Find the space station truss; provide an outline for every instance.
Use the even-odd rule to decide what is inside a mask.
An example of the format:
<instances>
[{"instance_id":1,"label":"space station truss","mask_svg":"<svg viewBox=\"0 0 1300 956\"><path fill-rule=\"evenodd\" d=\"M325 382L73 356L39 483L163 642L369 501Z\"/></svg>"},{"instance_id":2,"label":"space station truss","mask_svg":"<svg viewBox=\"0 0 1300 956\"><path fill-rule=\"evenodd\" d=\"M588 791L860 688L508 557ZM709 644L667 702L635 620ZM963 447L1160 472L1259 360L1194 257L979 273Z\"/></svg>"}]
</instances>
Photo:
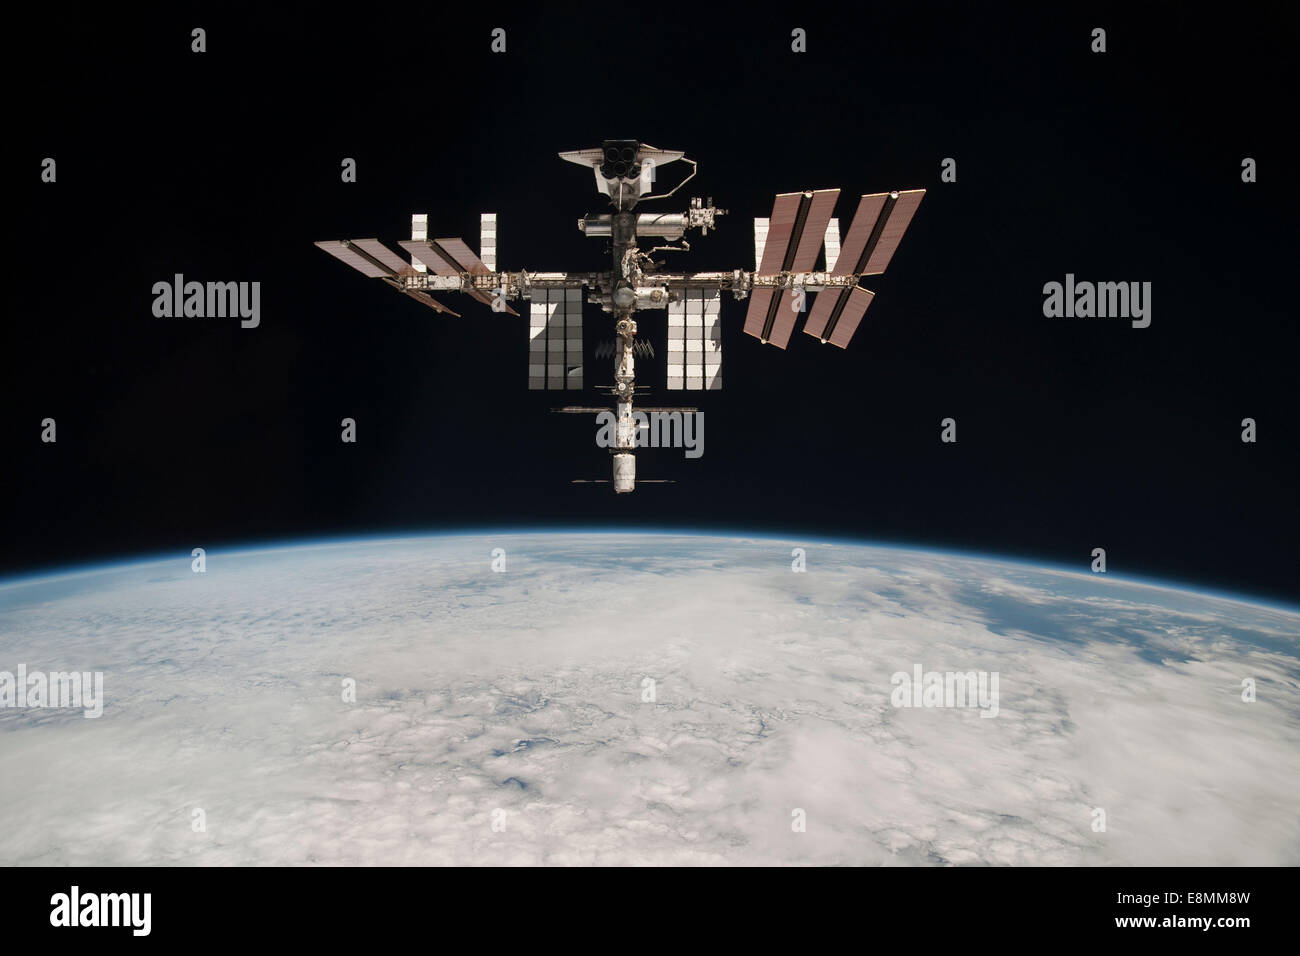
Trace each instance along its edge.
<instances>
[{"instance_id":1,"label":"space station truss","mask_svg":"<svg viewBox=\"0 0 1300 956\"><path fill-rule=\"evenodd\" d=\"M668 304L667 385L668 390L717 390L721 388L722 338L719 289L685 288L676 300Z\"/></svg>"},{"instance_id":2,"label":"space station truss","mask_svg":"<svg viewBox=\"0 0 1300 956\"><path fill-rule=\"evenodd\" d=\"M605 140L600 147L559 153L563 160L589 168L613 212L583 215L577 222L582 234L607 242L608 267L592 271L499 271L498 216L481 213L478 252L460 237L435 238L426 214L411 215L411 239L400 241L400 253L373 238L316 242L317 247L364 275L378 280L434 311L458 316L434 296L466 294L496 314L520 315L510 303L527 303L529 390L584 390L584 305L610 317L613 337L592 343L593 357L612 361L612 378L591 386L610 395L619 427L610 457L614 492L629 492L636 486L635 410L647 386L637 384L637 365L657 359L646 322L638 329L637 314L667 312L664 384L670 392L722 389L722 295L746 304L743 332L785 350L802 320L803 331L824 343L847 349L876 294L858 284L863 277L885 273L924 195L923 188L861 195L846 228L834 212L842 190L835 188L777 194L769 217L754 219L754 271L737 268L714 271L677 271L656 253L690 252L687 232L707 234L728 211L714 206L712 198L691 197L685 211L643 211L642 203L670 198L696 176L697 164L678 150L662 150L636 140ZM658 177L660 168L678 162L691 167L685 178ZM585 414L609 410L568 404L557 411ZM696 409L648 409L683 414Z\"/></svg>"},{"instance_id":3,"label":"space station truss","mask_svg":"<svg viewBox=\"0 0 1300 956\"><path fill-rule=\"evenodd\" d=\"M535 288L532 292L530 309L528 387L533 390L583 389L583 331L582 327L583 293L582 288Z\"/></svg>"},{"instance_id":4,"label":"space station truss","mask_svg":"<svg viewBox=\"0 0 1300 956\"><path fill-rule=\"evenodd\" d=\"M668 307L667 387L672 391L721 388L721 291L748 300L743 332L785 350L802 316L807 315L804 331L825 343L845 348L857 330L875 294L857 284L859 277L885 272L926 190L921 189L862 195L846 231L832 214L840 193L839 188L778 194L769 218L755 219L755 269L751 274L740 271L647 276L660 286L636 289L637 306ZM605 312L611 309L602 274L497 272L497 216L486 212L481 217L480 254L476 254L461 237L429 239L427 215L412 215L412 239L399 242L409 261L374 238L321 242L315 245L368 277L379 278L432 310L458 316L430 293L461 292L500 312L518 315L506 299L530 298L529 388L534 389L574 389L583 387L582 310L584 288L599 289ZM816 269L819 253L825 254L820 272Z\"/></svg>"}]
</instances>

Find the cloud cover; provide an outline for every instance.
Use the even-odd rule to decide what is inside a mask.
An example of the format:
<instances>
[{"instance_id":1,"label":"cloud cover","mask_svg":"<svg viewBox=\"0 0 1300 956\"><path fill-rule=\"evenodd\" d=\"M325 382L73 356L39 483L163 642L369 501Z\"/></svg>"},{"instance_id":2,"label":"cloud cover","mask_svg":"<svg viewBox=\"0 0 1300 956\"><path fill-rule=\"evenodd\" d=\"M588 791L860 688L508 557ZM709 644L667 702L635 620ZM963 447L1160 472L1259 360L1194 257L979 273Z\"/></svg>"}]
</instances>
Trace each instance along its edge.
<instances>
[{"instance_id":1,"label":"cloud cover","mask_svg":"<svg viewBox=\"0 0 1300 956\"><path fill-rule=\"evenodd\" d=\"M0 860L7 864L1144 864L1300 864L1296 784L1300 779L1300 614L1213 597L983 559L862 546L666 535L503 534L375 541L209 555L207 574L191 574L188 558L0 587L0 669L103 670L106 704L98 721L69 710L0 710ZM890 675L919 663L928 671L998 671L1001 696L996 720L971 709L893 708ZM792 546L807 548L808 573L790 572ZM490 551L505 547L508 571L492 573ZM1257 702L1240 700L1244 677L1257 681ZM357 703L341 700L343 678L357 681ZM207 832L191 831L192 809L205 811ZM791 831L794 809L806 811L807 832ZM1091 829L1096 807L1106 811L1106 832ZM655 680L656 701L642 701L644 679Z\"/></svg>"}]
</instances>

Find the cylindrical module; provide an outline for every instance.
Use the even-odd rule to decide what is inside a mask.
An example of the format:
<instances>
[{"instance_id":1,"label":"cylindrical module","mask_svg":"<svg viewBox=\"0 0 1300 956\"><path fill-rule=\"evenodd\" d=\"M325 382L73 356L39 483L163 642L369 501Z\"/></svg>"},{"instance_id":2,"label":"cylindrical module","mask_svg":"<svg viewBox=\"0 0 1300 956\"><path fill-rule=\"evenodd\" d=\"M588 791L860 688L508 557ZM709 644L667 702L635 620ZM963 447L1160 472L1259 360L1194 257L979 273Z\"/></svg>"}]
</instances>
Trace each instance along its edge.
<instances>
[{"instance_id":1,"label":"cylindrical module","mask_svg":"<svg viewBox=\"0 0 1300 956\"><path fill-rule=\"evenodd\" d=\"M667 239L678 239L682 237L689 225L688 216L682 214L640 213L637 218L637 236L650 236Z\"/></svg>"},{"instance_id":2,"label":"cylindrical module","mask_svg":"<svg viewBox=\"0 0 1300 956\"><path fill-rule=\"evenodd\" d=\"M636 448L637 428L635 420L632 415L632 403L620 402L617 406L616 432L615 439L615 447L621 449L632 449Z\"/></svg>"},{"instance_id":3,"label":"cylindrical module","mask_svg":"<svg viewBox=\"0 0 1300 956\"><path fill-rule=\"evenodd\" d=\"M634 357L633 343L636 332L636 322L625 312L617 322L618 350L615 358L616 424L615 446L618 450L613 456L613 481L616 494L632 492L635 487L635 451L638 441L638 428L633 413L633 400L635 388Z\"/></svg>"},{"instance_id":4,"label":"cylindrical module","mask_svg":"<svg viewBox=\"0 0 1300 956\"><path fill-rule=\"evenodd\" d=\"M633 491L635 487L636 471L636 462L635 455L631 453L619 453L612 456L613 466L613 485L616 493L627 493Z\"/></svg>"},{"instance_id":5,"label":"cylindrical module","mask_svg":"<svg viewBox=\"0 0 1300 956\"><path fill-rule=\"evenodd\" d=\"M579 230L589 237L611 237L613 233L612 217L607 214L594 216L588 216L578 221Z\"/></svg>"}]
</instances>

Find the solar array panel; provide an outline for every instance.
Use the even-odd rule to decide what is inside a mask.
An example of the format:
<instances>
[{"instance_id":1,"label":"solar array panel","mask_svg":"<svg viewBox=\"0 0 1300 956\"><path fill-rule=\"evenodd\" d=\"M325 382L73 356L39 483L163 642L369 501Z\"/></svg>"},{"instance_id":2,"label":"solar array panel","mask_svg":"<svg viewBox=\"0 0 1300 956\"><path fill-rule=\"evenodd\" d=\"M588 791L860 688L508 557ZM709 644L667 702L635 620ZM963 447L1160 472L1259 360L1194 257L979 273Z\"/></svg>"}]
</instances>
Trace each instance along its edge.
<instances>
[{"instance_id":1,"label":"solar array panel","mask_svg":"<svg viewBox=\"0 0 1300 956\"><path fill-rule=\"evenodd\" d=\"M406 290L404 294L429 307L437 312L448 314L454 317L459 317L459 314L444 306L425 292L417 290Z\"/></svg>"},{"instance_id":2,"label":"solar array panel","mask_svg":"<svg viewBox=\"0 0 1300 956\"><path fill-rule=\"evenodd\" d=\"M777 195L769 222L762 257L757 271L761 274L768 275L781 272L792 233L799 218L800 208L805 198L804 194L797 192Z\"/></svg>"},{"instance_id":3,"label":"solar array panel","mask_svg":"<svg viewBox=\"0 0 1300 956\"><path fill-rule=\"evenodd\" d=\"M684 359L685 389L698 390L703 389L703 345L704 341L703 300L694 290L687 290L683 300L686 307L684 334Z\"/></svg>"},{"instance_id":4,"label":"solar array panel","mask_svg":"<svg viewBox=\"0 0 1300 956\"><path fill-rule=\"evenodd\" d=\"M804 327L805 332L818 338L824 338L823 333L832 313L837 307L842 294L848 290L829 288L817 295Z\"/></svg>"},{"instance_id":5,"label":"solar array panel","mask_svg":"<svg viewBox=\"0 0 1300 956\"><path fill-rule=\"evenodd\" d=\"M858 326L874 295L871 291L856 286L834 292L827 290L819 295L805 325L804 331L829 343L845 348Z\"/></svg>"},{"instance_id":6,"label":"solar array panel","mask_svg":"<svg viewBox=\"0 0 1300 956\"><path fill-rule=\"evenodd\" d=\"M860 321L874 297L874 293L861 287L853 287L849 292L848 298L838 318L832 317L833 326L829 329L828 342L842 348L846 348Z\"/></svg>"},{"instance_id":7,"label":"solar array panel","mask_svg":"<svg viewBox=\"0 0 1300 956\"><path fill-rule=\"evenodd\" d=\"M838 188L777 195L771 219L755 219L755 245L758 275L775 275L784 272L809 272L815 268L819 252L825 244L829 261L839 255L838 222L831 218L839 192ZM793 291L758 288L752 292L744 326L745 332L780 348L786 348L799 318Z\"/></svg>"},{"instance_id":8,"label":"solar array panel","mask_svg":"<svg viewBox=\"0 0 1300 956\"><path fill-rule=\"evenodd\" d=\"M787 347L795 323L796 315L792 309L792 296L790 290L778 290L771 298L765 320L765 334L763 338L770 344L783 349Z\"/></svg>"},{"instance_id":9,"label":"solar array panel","mask_svg":"<svg viewBox=\"0 0 1300 956\"><path fill-rule=\"evenodd\" d=\"M837 275L854 274L859 260L865 265L864 250L876 224L879 220L889 197L887 193L862 195L858 206L843 237L837 264L833 271Z\"/></svg>"},{"instance_id":10,"label":"solar array panel","mask_svg":"<svg viewBox=\"0 0 1300 956\"><path fill-rule=\"evenodd\" d=\"M770 307L774 297L774 290L769 287L761 287L753 290L749 298L749 303L743 328L744 332L760 339L764 338L763 332Z\"/></svg>"},{"instance_id":11,"label":"solar array panel","mask_svg":"<svg viewBox=\"0 0 1300 956\"><path fill-rule=\"evenodd\" d=\"M563 294L566 302L565 325L565 338L566 342L565 355L565 388L581 390L583 386L583 368L584 364L583 345L583 290L579 288L551 289L552 296Z\"/></svg>"},{"instance_id":12,"label":"solar array panel","mask_svg":"<svg viewBox=\"0 0 1300 956\"><path fill-rule=\"evenodd\" d=\"M377 239L359 239L351 241L351 245L360 250L385 267L389 269L395 274L406 272L409 268L409 264L400 256L387 247Z\"/></svg>"},{"instance_id":13,"label":"solar array panel","mask_svg":"<svg viewBox=\"0 0 1300 956\"><path fill-rule=\"evenodd\" d=\"M841 238L840 221L832 216L840 190L830 189L778 194L770 218L755 219L755 276L780 283L818 280L790 275L815 271L819 250L825 249L824 270L836 276L874 275L885 272L926 191L922 189L862 195L850 224ZM497 215L485 212L481 217L481 258L460 238L429 239L427 215L412 215L412 238L399 243L412 258L410 264L376 239L316 242L318 247L366 276L385 279L412 298L437 311L457 315L423 291L406 288L406 277L431 270L440 276L462 276L461 290L491 307L495 295L467 278L495 273L497 264ZM581 288L535 288L530 303L529 389L583 388L582 294ZM721 388L721 326L719 289L689 288L668 305L667 387L672 390ZM825 342L846 348L875 295L867 289L831 286L817 296L804 330ZM798 323L796 289L753 283L743 331L781 348L786 348Z\"/></svg>"},{"instance_id":14,"label":"solar array panel","mask_svg":"<svg viewBox=\"0 0 1300 956\"><path fill-rule=\"evenodd\" d=\"M799 317L794 292L789 289L774 289L770 287L762 287L752 291L743 331L783 350L787 347Z\"/></svg>"},{"instance_id":15,"label":"solar array panel","mask_svg":"<svg viewBox=\"0 0 1300 956\"><path fill-rule=\"evenodd\" d=\"M667 309L667 326L666 387L670 390L682 390L685 386L685 330L687 299L684 293L679 299L669 302Z\"/></svg>"},{"instance_id":16,"label":"solar array panel","mask_svg":"<svg viewBox=\"0 0 1300 956\"><path fill-rule=\"evenodd\" d=\"M313 243L319 248L360 272L367 277L378 278L388 277L392 275L392 271L383 267L357 252L346 240L332 240L330 241L320 241Z\"/></svg>"},{"instance_id":17,"label":"solar array panel","mask_svg":"<svg viewBox=\"0 0 1300 956\"><path fill-rule=\"evenodd\" d=\"M462 272L467 272L473 275L484 274L490 271L487 267L461 238L441 238L436 240L438 246L454 260Z\"/></svg>"},{"instance_id":18,"label":"solar array panel","mask_svg":"<svg viewBox=\"0 0 1300 956\"><path fill-rule=\"evenodd\" d=\"M462 271L451 258L449 254L445 252L434 242L427 240L413 240L400 240L398 244L415 259L423 263L438 275L457 275Z\"/></svg>"},{"instance_id":19,"label":"solar array panel","mask_svg":"<svg viewBox=\"0 0 1300 956\"><path fill-rule=\"evenodd\" d=\"M471 287L463 290L473 298L482 303L491 307L493 301L493 297L485 291Z\"/></svg>"},{"instance_id":20,"label":"solar array panel","mask_svg":"<svg viewBox=\"0 0 1300 956\"><path fill-rule=\"evenodd\" d=\"M813 269L825 239L826 232L840 189L816 190L807 198L802 221L796 222L795 234L791 238L791 249L787 250L784 269L803 273Z\"/></svg>"},{"instance_id":21,"label":"solar array panel","mask_svg":"<svg viewBox=\"0 0 1300 956\"><path fill-rule=\"evenodd\" d=\"M838 261L832 272L839 275L863 275L884 273L926 190L922 189L888 193L871 194L862 196L848 231L844 236Z\"/></svg>"},{"instance_id":22,"label":"solar array panel","mask_svg":"<svg viewBox=\"0 0 1300 956\"><path fill-rule=\"evenodd\" d=\"M704 341L703 345L704 357L704 388L710 390L720 390L722 386L722 326L720 310L720 291L701 290L704 308Z\"/></svg>"},{"instance_id":23,"label":"solar array panel","mask_svg":"<svg viewBox=\"0 0 1300 956\"><path fill-rule=\"evenodd\" d=\"M899 192L891 213L881 232L877 243L860 274L883 274L891 260L925 192L923 189Z\"/></svg>"},{"instance_id":24,"label":"solar array panel","mask_svg":"<svg viewBox=\"0 0 1300 956\"><path fill-rule=\"evenodd\" d=\"M717 289L689 288L683 291L679 299L668 304L667 389L716 390L721 388L722 342L720 304L720 294Z\"/></svg>"},{"instance_id":25,"label":"solar array panel","mask_svg":"<svg viewBox=\"0 0 1300 956\"><path fill-rule=\"evenodd\" d=\"M581 389L583 385L582 290L578 288L533 289L530 308L529 339L529 389Z\"/></svg>"}]
</instances>

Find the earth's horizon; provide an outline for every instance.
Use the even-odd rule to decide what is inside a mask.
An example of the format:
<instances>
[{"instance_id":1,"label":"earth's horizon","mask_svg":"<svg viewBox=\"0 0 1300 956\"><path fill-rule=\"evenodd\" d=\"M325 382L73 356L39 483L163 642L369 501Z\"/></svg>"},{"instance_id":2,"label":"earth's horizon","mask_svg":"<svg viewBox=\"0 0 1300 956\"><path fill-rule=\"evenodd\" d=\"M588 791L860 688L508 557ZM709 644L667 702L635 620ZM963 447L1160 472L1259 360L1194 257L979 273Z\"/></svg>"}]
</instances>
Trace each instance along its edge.
<instances>
[{"instance_id":1,"label":"earth's horizon","mask_svg":"<svg viewBox=\"0 0 1300 956\"><path fill-rule=\"evenodd\" d=\"M443 864L805 864L1294 865L1300 861L1300 821L1292 781L1300 777L1300 611L1248 599L986 557L863 543L663 531L455 531L442 534L284 543L206 553L203 573L191 571L192 557L149 558L0 581L0 862L12 865ZM102 713L12 698L22 674L102 674Z\"/></svg>"}]
</instances>

